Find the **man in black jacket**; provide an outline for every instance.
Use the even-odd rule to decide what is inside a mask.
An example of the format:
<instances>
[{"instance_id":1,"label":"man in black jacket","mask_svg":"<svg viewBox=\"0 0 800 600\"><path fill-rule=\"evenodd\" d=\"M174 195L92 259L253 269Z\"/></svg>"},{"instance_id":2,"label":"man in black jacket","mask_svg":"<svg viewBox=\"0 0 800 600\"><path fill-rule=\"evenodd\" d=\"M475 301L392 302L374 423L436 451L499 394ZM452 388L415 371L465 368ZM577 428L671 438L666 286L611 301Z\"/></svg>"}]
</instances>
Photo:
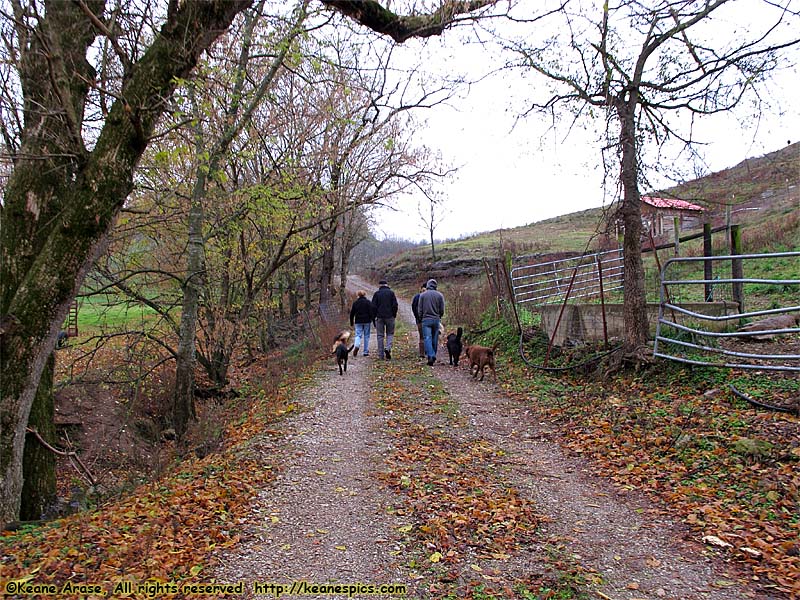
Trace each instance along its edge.
<instances>
[{"instance_id":1,"label":"man in black jacket","mask_svg":"<svg viewBox=\"0 0 800 600\"><path fill-rule=\"evenodd\" d=\"M374 294L372 298L373 312L375 316L375 322L377 335L378 353L380 358L391 359L391 350L395 327L395 321L398 309L398 303L394 292L388 286L388 282L383 278L379 283L379 288Z\"/></svg>"}]
</instances>

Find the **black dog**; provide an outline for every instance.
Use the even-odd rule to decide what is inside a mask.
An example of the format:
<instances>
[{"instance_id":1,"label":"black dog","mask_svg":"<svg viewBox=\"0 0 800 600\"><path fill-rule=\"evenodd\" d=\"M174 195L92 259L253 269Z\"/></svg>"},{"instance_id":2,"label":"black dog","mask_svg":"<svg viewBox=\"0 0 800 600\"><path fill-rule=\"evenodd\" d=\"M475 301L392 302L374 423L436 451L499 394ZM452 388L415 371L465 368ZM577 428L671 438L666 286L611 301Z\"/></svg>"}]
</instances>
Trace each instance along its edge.
<instances>
[{"instance_id":1,"label":"black dog","mask_svg":"<svg viewBox=\"0 0 800 600\"><path fill-rule=\"evenodd\" d=\"M463 331L462 327L458 327L456 335L452 333L448 334L446 344L449 356L450 364L457 367L461 353L463 348L461 339L462 337Z\"/></svg>"},{"instance_id":2,"label":"black dog","mask_svg":"<svg viewBox=\"0 0 800 600\"><path fill-rule=\"evenodd\" d=\"M353 344L348 348L346 343L350 336L350 331L341 331L335 338L332 352L336 355L336 359L340 374L342 376L347 369L348 356L355 346Z\"/></svg>"}]
</instances>

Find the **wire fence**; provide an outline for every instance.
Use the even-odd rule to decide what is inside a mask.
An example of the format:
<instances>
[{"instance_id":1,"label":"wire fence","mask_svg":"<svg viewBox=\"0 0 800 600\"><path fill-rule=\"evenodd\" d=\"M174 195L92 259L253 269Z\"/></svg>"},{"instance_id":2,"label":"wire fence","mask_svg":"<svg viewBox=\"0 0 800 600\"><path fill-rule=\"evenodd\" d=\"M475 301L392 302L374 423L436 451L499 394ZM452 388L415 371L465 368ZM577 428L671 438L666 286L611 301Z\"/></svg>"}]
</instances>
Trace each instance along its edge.
<instances>
[{"instance_id":1,"label":"wire fence","mask_svg":"<svg viewBox=\"0 0 800 600\"><path fill-rule=\"evenodd\" d=\"M331 302L320 306L318 311L303 310L283 318L266 320L259 329L259 344L262 350L267 350L285 342L298 342L305 341L320 345L319 331L324 331L327 326L337 324L342 318L343 314L336 303Z\"/></svg>"}]
</instances>

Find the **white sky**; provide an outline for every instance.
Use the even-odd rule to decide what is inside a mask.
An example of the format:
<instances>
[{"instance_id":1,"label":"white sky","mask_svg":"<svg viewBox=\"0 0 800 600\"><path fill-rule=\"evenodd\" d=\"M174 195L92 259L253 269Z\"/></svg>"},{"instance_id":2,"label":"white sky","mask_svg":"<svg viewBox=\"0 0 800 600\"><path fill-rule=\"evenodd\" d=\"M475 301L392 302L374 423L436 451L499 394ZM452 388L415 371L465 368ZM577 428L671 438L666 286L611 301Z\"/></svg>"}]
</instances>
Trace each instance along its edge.
<instances>
[{"instance_id":1,"label":"white sky","mask_svg":"<svg viewBox=\"0 0 800 600\"><path fill-rule=\"evenodd\" d=\"M587 132L574 130L568 135L563 124L554 130L537 115L520 122L516 119L525 99L532 96L520 75L507 73L483 81L473 86L465 98L419 113L428 123L415 136L415 140L441 153L445 162L461 167L456 175L440 188L444 200L444 219L434 232L437 239L458 238L468 234L518 226L577 211L600 206L613 200L614 189L604 198L600 149ZM796 72L784 74L774 95L783 100L784 117L762 115L757 130L746 130L730 115L710 118L695 126L695 138L710 142L703 152L708 173L730 167L745 159L777 150L800 138L800 78ZM428 54L434 57L426 66L443 68L447 73L462 72L476 79L491 68L492 58L479 46L464 46L454 31L424 42L412 40L401 46L398 58ZM425 241L427 233L418 212L418 201L428 202L421 195L398 199L395 210L382 209L375 212L376 235ZM667 187L672 184L665 180L659 184Z\"/></svg>"}]
</instances>

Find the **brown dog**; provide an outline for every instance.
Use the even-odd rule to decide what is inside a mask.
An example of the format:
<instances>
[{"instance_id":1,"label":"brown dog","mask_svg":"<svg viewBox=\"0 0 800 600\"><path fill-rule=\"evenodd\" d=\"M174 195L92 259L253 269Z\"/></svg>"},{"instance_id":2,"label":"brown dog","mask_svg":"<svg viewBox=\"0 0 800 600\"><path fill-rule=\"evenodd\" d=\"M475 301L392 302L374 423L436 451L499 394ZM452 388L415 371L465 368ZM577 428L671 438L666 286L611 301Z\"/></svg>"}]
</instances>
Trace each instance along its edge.
<instances>
[{"instance_id":1,"label":"brown dog","mask_svg":"<svg viewBox=\"0 0 800 600\"><path fill-rule=\"evenodd\" d=\"M473 376L473 378L477 378L478 372L481 373L480 381L484 380L485 368L489 367L493 374L494 380L497 381L495 366L495 355L498 344L496 343L490 348L478 345L469 345L465 347L464 351L470 363L470 372ZM474 375L472 372L473 367L475 367Z\"/></svg>"}]
</instances>

